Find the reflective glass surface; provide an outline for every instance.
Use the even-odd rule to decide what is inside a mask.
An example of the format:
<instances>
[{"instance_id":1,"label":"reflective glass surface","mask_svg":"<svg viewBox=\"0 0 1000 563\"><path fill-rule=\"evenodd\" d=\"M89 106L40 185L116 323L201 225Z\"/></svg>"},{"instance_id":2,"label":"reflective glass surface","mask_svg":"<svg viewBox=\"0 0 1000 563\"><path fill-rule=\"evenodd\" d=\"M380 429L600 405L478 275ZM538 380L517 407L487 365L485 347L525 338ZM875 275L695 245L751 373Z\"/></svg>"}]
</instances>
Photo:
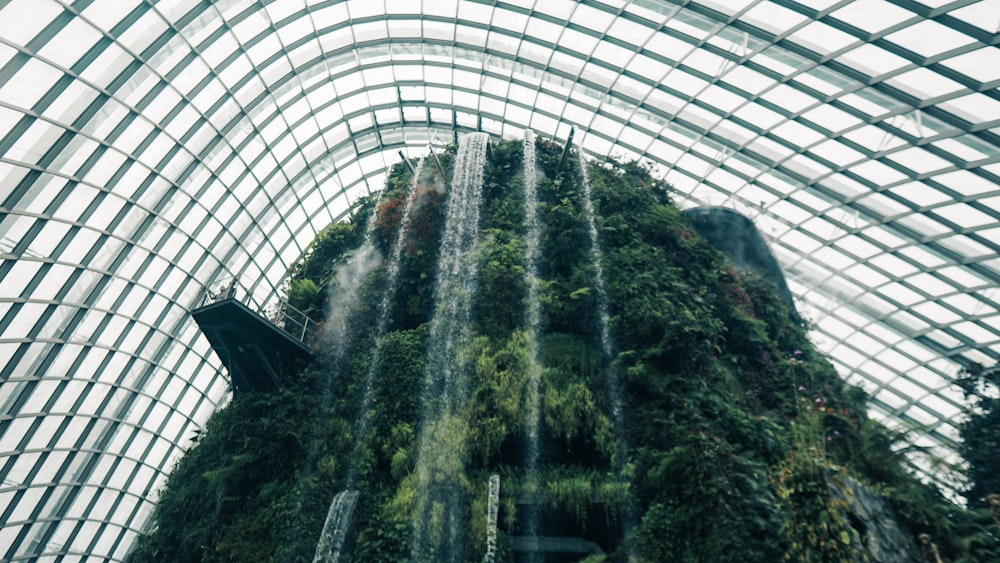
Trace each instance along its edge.
<instances>
[{"instance_id":1,"label":"reflective glass surface","mask_svg":"<svg viewBox=\"0 0 1000 563\"><path fill-rule=\"evenodd\" d=\"M189 315L205 286L235 275L259 305L274 299L286 271L324 225L347 217L358 198L380 188L385 171L404 154L415 156L470 129L513 138L527 128L563 139L575 128L575 140L590 157L643 158L674 187L681 206L724 205L750 216L770 243L818 343L847 380L873 395L873 414L893 426L921 425L921 441L951 460L963 398L949 383L964 362L993 363L1000 354L1000 0L919 3L911 0L582 0L381 0L337 1L289 0L0 0L0 523L0 560L121 558L147 523L157 489L193 434L229 398L228 376Z\"/></svg>"}]
</instances>

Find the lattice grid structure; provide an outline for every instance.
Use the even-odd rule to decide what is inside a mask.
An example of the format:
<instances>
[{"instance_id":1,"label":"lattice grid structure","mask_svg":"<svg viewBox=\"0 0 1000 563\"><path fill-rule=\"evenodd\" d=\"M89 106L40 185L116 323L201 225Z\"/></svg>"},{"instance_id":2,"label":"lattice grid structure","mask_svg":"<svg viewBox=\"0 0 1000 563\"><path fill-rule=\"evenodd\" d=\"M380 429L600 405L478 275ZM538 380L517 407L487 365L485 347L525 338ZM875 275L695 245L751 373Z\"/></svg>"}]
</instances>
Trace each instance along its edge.
<instances>
[{"instance_id":1,"label":"lattice grid structure","mask_svg":"<svg viewBox=\"0 0 1000 563\"><path fill-rule=\"evenodd\" d=\"M574 127L578 144L592 158L644 159L674 187L681 206L722 205L749 215L768 239L817 341L846 379L873 394L873 413L893 426L921 426L922 442L952 460L963 397L948 382L967 361L992 364L1000 354L1000 0L350 0L0 0L0 523L0 560L121 560L149 519L157 487L212 412L229 400L229 381L189 313L205 286L235 275L261 307L274 300L287 270L323 226L348 216L359 197L378 190L400 151L412 157L472 129L512 138L529 128L564 140Z\"/></svg>"}]
</instances>

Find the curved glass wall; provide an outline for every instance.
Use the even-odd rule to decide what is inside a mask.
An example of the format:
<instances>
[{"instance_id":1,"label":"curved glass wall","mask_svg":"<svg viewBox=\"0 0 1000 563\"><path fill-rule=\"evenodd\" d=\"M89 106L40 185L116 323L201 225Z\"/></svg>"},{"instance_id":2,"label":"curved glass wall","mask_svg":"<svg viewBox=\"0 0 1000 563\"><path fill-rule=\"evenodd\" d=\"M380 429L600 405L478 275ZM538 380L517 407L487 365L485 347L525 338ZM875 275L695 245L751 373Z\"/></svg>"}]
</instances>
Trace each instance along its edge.
<instances>
[{"instance_id":1,"label":"curved glass wall","mask_svg":"<svg viewBox=\"0 0 1000 563\"><path fill-rule=\"evenodd\" d=\"M236 275L258 305L272 300L286 270L323 226L348 215L356 199L378 188L400 151L414 156L469 129L513 137L526 128L565 139L573 127L580 147L593 157L644 158L674 187L682 206L730 206L752 218L771 244L817 340L846 378L873 394L873 411L892 425L921 425L924 443L951 457L962 395L948 384L962 363L1000 358L1000 3L996 0L604 0L414 1L0 0L0 522L0 560L121 558L146 523L163 477L211 413L228 400L228 379L188 313L206 285Z\"/></svg>"}]
</instances>

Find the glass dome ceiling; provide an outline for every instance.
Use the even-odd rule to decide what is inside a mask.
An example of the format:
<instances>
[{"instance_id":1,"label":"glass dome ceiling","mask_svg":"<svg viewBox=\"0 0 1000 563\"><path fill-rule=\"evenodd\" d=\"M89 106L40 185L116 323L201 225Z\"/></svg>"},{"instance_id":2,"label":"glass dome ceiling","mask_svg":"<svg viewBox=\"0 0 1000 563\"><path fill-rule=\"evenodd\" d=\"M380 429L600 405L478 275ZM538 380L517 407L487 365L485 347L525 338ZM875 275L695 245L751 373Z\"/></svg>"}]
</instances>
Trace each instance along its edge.
<instances>
[{"instance_id":1,"label":"glass dome ceiling","mask_svg":"<svg viewBox=\"0 0 1000 563\"><path fill-rule=\"evenodd\" d=\"M643 158L676 189L681 206L730 206L752 218L769 241L818 343L848 380L872 393L874 414L892 425L921 425L923 442L950 457L963 397L948 381L968 361L993 364L1000 351L1000 0L541 0L479 1L409 0L313 1L301 0L0 0L0 523L0 560L121 559L148 521L156 491L194 433L229 396L228 378L189 314L207 284L237 275L259 305L273 298L286 270L322 227L347 216L359 197L381 188L382 177L402 152L415 157L469 129L513 137L526 128L565 139L573 127L580 147L592 157Z\"/></svg>"}]
</instances>

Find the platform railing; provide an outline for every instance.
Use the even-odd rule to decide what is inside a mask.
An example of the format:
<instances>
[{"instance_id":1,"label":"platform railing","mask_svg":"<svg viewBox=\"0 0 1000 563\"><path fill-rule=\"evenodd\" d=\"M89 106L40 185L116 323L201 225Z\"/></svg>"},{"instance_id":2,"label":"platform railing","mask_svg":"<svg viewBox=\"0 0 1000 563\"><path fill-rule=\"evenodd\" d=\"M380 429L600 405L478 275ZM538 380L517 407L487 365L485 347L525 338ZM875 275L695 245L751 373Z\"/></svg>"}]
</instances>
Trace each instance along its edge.
<instances>
[{"instance_id":1,"label":"platform railing","mask_svg":"<svg viewBox=\"0 0 1000 563\"><path fill-rule=\"evenodd\" d=\"M226 277L205 286L197 308L203 307L229 299L236 299L290 336L311 348L315 342L321 325L298 309L292 306L283 298L270 291L267 296L256 295L236 278Z\"/></svg>"},{"instance_id":2,"label":"platform railing","mask_svg":"<svg viewBox=\"0 0 1000 563\"><path fill-rule=\"evenodd\" d=\"M290 305L282 298L275 307L273 317L268 318L272 323L310 348L315 344L320 327L319 323L310 318L303 312Z\"/></svg>"}]
</instances>

